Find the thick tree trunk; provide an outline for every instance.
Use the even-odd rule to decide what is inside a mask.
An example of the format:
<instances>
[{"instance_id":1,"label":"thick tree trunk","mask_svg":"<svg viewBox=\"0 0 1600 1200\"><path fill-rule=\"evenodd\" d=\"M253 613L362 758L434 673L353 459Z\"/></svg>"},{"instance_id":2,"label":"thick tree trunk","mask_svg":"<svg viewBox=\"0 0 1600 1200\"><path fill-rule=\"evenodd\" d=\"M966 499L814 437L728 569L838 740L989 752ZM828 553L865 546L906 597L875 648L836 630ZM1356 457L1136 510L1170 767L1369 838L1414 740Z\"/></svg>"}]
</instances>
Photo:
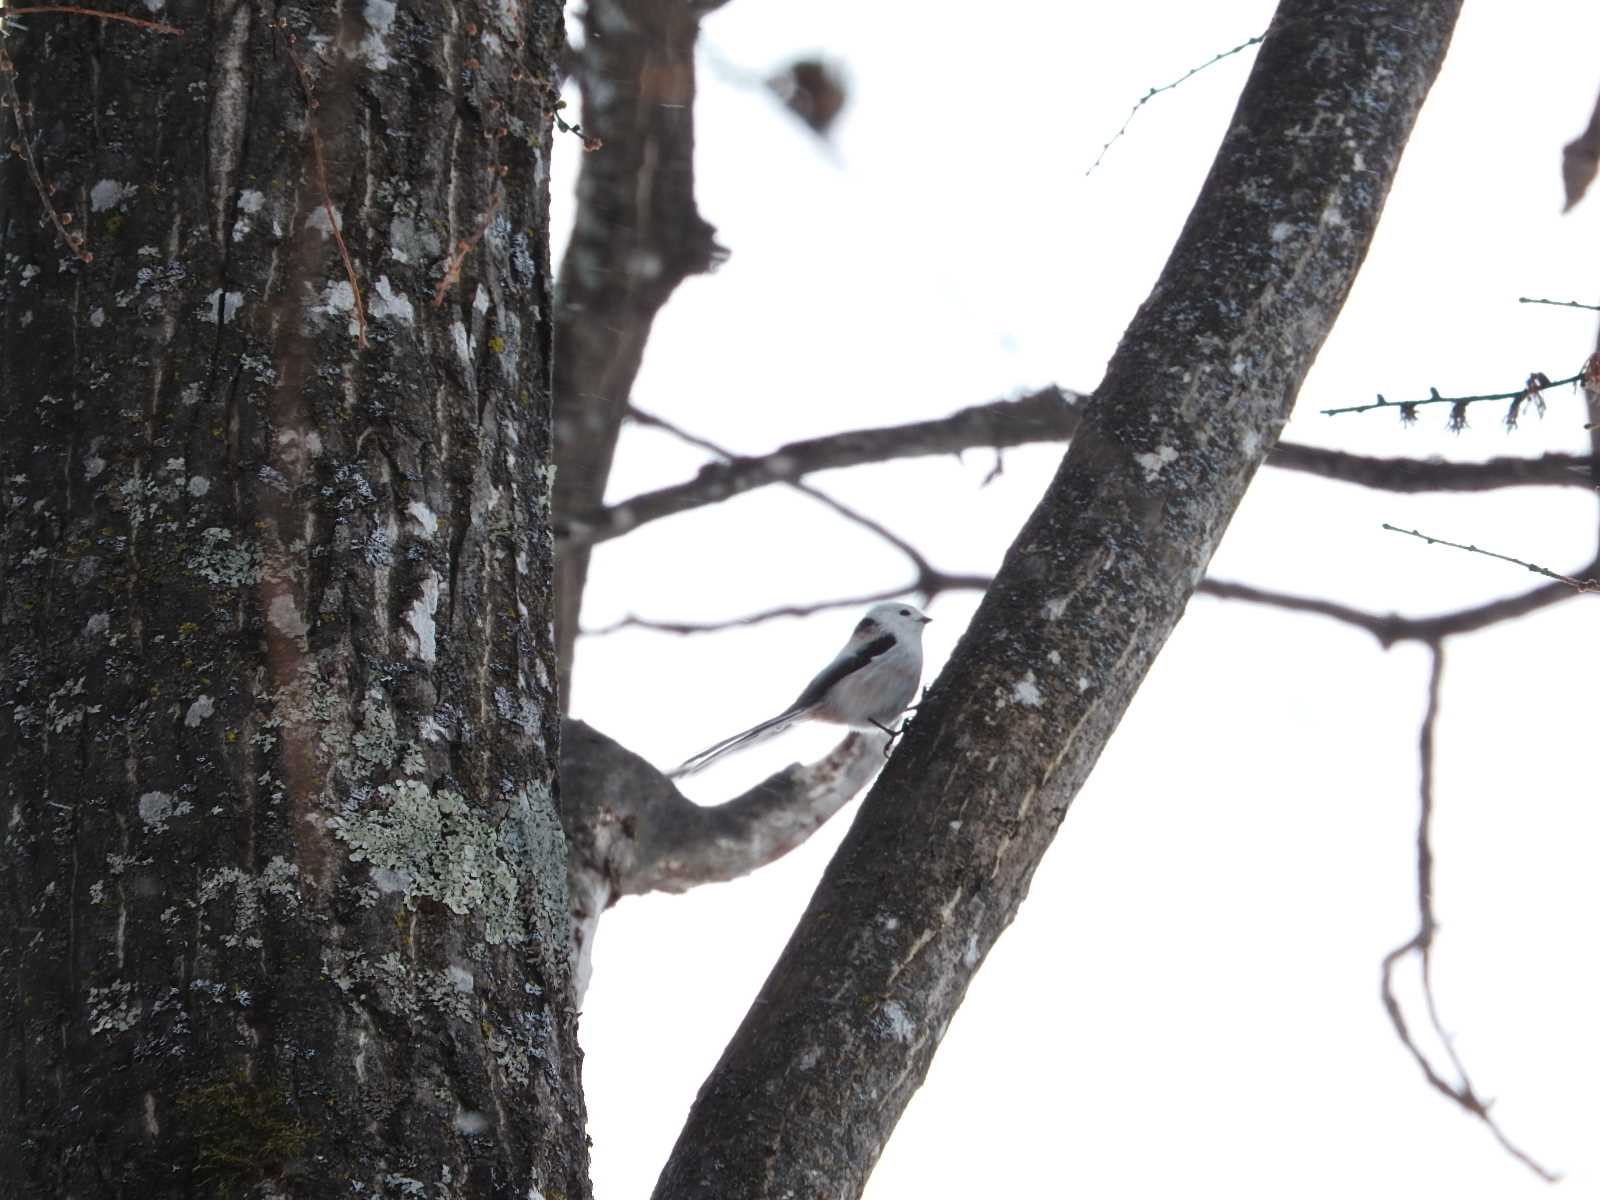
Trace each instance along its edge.
<instances>
[{"instance_id":1,"label":"thick tree trunk","mask_svg":"<svg viewBox=\"0 0 1600 1200\"><path fill-rule=\"evenodd\" d=\"M4 44L23 109L2 111L7 143L25 144L93 262L80 262L58 236L18 154L0 170L0 799L0 1195L142 1196L238 1194L269 1178L284 1195L584 1196L589 1188L567 951L566 853L553 798L559 732L551 626L549 113L562 18L557 3L320 5L297 9L240 0L171 0L159 15L184 36L76 15L32 15Z\"/></svg>"},{"instance_id":2,"label":"thick tree trunk","mask_svg":"<svg viewBox=\"0 0 1600 1200\"><path fill-rule=\"evenodd\" d=\"M698 1099L655 1191L657 1199L857 1196L987 952L1016 912L1040 857L1203 574L1234 509L1277 438L1305 374L1338 313L1364 256L1411 127L1447 47L1460 0L1283 0L1197 205L1155 289L1130 326L1047 494L1010 549L1001 572L830 865L800 925Z\"/></svg>"}]
</instances>

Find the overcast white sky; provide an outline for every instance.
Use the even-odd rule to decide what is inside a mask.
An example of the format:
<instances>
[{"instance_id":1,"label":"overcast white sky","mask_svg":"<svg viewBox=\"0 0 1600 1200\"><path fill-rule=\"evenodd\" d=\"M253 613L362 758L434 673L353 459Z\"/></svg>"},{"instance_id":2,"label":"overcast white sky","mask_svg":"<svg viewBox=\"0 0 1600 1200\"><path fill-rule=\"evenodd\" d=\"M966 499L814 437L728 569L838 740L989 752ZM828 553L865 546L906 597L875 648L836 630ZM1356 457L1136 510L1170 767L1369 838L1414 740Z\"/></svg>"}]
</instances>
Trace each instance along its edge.
<instances>
[{"instance_id":1,"label":"overcast white sky","mask_svg":"<svg viewBox=\"0 0 1600 1200\"><path fill-rule=\"evenodd\" d=\"M1066 821L1017 920L986 963L866 1190L870 1199L955 1195L1140 1197L1225 1191L1231 1198L1437 1195L1508 1198L1553 1194L1426 1085L1389 1030L1377 995L1380 958L1413 933L1416 748L1427 656L1324 621L1196 598ZM1232 57L1149 104L1092 176L1084 172L1141 94L1266 28L1271 3L1072 5L732 1L705 24L697 115L699 205L733 255L719 273L687 283L657 321L635 402L744 452L834 430L923 419L1049 382L1089 391L1164 261L1225 127L1254 52ZM1600 7L1470 3L1407 155L1363 276L1303 392L1287 437L1369 453L1471 457L1585 448L1580 402L1568 391L1512 435L1486 407L1463 436L1446 435L1439 409L1407 431L1385 416L1319 417L1333 404L1513 389L1530 370L1572 375L1594 344L1594 314L1516 304L1519 295L1599 299L1600 196L1562 218L1559 149L1581 130L1600 86ZM1531 620L1451 643L1439 731L1436 985L1446 1026L1509 1135L1567 1176L1561 1195L1600 1196L1600 958L1594 715L1596 600L1584 597ZM647 1196L696 1093L788 936L854 807L788 859L742 882L623 902L602 921L582 1028L598 1200ZM1571 570L1593 552L1597 505L1576 489L1449 499L1386 496L1268 470L1259 477L1213 563L1213 575L1410 614L1463 606L1536 583L1516 568L1381 532L1385 520ZM795 493L774 489L647 527L596 552L585 618L594 627L627 613L702 620L893 585L910 571L883 545ZM857 614L849 611L690 640L633 632L580 642L573 712L663 766L780 709L841 643ZM1006 453L1004 475L984 488L992 454L833 473L814 480L917 542L939 567L992 570L1061 456L1059 447ZM829 151L742 76L818 50L848 70L852 97ZM618 456L613 498L688 477L703 459L658 433L629 429ZM717 803L786 762L824 752L831 734L801 730L689 781L694 798ZM965 625L975 597L939 600L927 637L930 679ZM558 203L567 208L578 157L569 137L554 175Z\"/></svg>"}]
</instances>

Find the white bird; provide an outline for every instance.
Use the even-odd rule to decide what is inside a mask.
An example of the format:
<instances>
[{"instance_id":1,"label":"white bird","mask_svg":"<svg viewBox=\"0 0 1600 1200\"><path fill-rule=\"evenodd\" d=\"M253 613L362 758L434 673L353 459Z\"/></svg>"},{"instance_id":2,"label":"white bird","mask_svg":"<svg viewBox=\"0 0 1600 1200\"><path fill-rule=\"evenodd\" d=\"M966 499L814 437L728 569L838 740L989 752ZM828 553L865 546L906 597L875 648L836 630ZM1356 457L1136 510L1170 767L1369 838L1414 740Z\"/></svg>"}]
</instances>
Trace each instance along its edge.
<instances>
[{"instance_id":1,"label":"white bird","mask_svg":"<svg viewBox=\"0 0 1600 1200\"><path fill-rule=\"evenodd\" d=\"M698 771L722 756L773 737L802 720L817 720L861 728L875 727L883 730L912 702L920 681L922 666L922 631L931 619L907 603L887 602L874 605L863 617L840 653L812 680L791 705L775 717L717 743L688 759L668 776L676 778Z\"/></svg>"}]
</instances>

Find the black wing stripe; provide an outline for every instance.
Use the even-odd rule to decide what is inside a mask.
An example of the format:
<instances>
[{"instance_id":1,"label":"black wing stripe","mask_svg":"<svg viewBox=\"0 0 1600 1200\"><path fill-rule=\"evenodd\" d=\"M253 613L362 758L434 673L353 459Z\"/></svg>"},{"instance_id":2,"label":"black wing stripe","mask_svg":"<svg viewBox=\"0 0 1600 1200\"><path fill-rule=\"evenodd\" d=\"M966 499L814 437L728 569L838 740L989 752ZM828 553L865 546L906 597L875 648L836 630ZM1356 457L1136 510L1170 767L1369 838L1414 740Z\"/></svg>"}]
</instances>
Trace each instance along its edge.
<instances>
[{"instance_id":1,"label":"black wing stripe","mask_svg":"<svg viewBox=\"0 0 1600 1200\"><path fill-rule=\"evenodd\" d=\"M804 710L818 703L827 692L843 679L859 670L894 647L897 641L894 634L885 634L847 656L841 658L815 677L791 706L790 711Z\"/></svg>"}]
</instances>

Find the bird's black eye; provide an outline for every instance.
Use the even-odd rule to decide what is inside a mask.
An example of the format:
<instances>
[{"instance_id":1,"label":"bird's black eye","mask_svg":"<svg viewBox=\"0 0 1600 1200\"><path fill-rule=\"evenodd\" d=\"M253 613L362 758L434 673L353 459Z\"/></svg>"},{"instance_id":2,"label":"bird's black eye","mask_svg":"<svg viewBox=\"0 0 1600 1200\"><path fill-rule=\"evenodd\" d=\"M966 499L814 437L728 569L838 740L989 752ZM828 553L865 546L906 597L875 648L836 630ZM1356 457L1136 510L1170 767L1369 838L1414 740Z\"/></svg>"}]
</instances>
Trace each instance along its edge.
<instances>
[{"instance_id":1,"label":"bird's black eye","mask_svg":"<svg viewBox=\"0 0 1600 1200\"><path fill-rule=\"evenodd\" d=\"M869 617L862 619L856 628L855 633L858 635L864 634L877 627L877 622L873 619Z\"/></svg>"},{"instance_id":2,"label":"bird's black eye","mask_svg":"<svg viewBox=\"0 0 1600 1200\"><path fill-rule=\"evenodd\" d=\"M904 609L904 608L899 611L899 615L906 617L910 617L911 613L909 609Z\"/></svg>"}]
</instances>

